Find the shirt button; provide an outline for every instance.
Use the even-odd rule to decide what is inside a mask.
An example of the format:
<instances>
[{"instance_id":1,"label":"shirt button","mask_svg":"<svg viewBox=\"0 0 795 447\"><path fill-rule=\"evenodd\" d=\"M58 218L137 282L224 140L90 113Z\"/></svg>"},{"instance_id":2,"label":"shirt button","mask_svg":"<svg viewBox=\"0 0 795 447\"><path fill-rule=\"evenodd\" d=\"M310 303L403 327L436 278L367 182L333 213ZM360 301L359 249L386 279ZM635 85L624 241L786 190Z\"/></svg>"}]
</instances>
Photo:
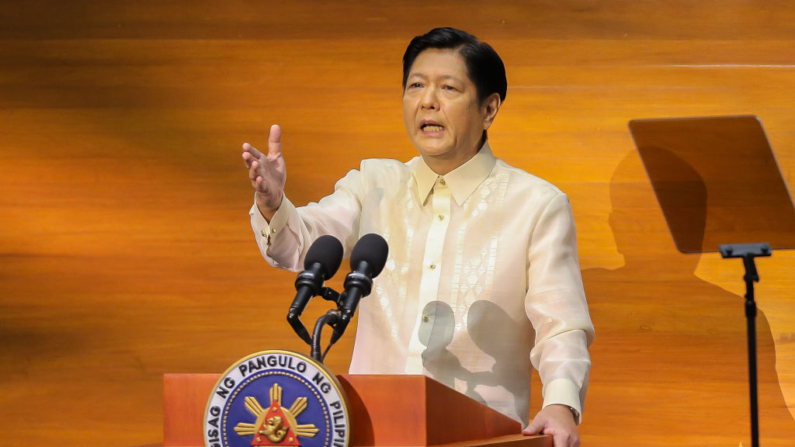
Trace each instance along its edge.
<instances>
[{"instance_id":1,"label":"shirt button","mask_svg":"<svg viewBox=\"0 0 795 447\"><path fill-rule=\"evenodd\" d=\"M266 237L266 233L265 229L262 229L261 232L262 237Z\"/></svg>"},{"instance_id":2,"label":"shirt button","mask_svg":"<svg viewBox=\"0 0 795 447\"><path fill-rule=\"evenodd\" d=\"M436 268L436 264L432 264L429 266L431 270L437 269Z\"/></svg>"},{"instance_id":3,"label":"shirt button","mask_svg":"<svg viewBox=\"0 0 795 447\"><path fill-rule=\"evenodd\" d=\"M446 186L446 183L444 179L441 179L440 181L440 185L444 186L445 184Z\"/></svg>"},{"instance_id":4,"label":"shirt button","mask_svg":"<svg viewBox=\"0 0 795 447\"><path fill-rule=\"evenodd\" d=\"M443 221L445 217L444 215L438 215L438 219L441 221Z\"/></svg>"},{"instance_id":5,"label":"shirt button","mask_svg":"<svg viewBox=\"0 0 795 447\"><path fill-rule=\"evenodd\" d=\"M424 321L422 322L427 322L429 321L429 317L427 316L423 316L422 320Z\"/></svg>"},{"instance_id":6,"label":"shirt button","mask_svg":"<svg viewBox=\"0 0 795 447\"><path fill-rule=\"evenodd\" d=\"M274 227L272 230L271 228L271 233L275 234L277 231Z\"/></svg>"}]
</instances>

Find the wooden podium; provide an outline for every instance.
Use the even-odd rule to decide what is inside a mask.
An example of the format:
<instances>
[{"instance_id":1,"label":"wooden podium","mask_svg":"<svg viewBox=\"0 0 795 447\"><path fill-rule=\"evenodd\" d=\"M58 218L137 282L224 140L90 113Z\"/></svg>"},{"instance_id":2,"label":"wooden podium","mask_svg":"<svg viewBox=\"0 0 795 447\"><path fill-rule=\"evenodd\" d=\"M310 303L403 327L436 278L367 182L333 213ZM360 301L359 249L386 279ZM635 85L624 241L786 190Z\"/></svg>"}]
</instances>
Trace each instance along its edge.
<instances>
[{"instance_id":1,"label":"wooden podium","mask_svg":"<svg viewBox=\"0 0 795 447\"><path fill-rule=\"evenodd\" d=\"M552 447L552 436L523 436L518 422L425 376L389 375L340 375L338 378L347 396L350 414L351 442L352 447L377 446L441 446L472 447L476 446L507 447ZM204 443L202 428L208 398L220 376L219 374L165 374L164 379L164 447L202 447Z\"/></svg>"}]
</instances>

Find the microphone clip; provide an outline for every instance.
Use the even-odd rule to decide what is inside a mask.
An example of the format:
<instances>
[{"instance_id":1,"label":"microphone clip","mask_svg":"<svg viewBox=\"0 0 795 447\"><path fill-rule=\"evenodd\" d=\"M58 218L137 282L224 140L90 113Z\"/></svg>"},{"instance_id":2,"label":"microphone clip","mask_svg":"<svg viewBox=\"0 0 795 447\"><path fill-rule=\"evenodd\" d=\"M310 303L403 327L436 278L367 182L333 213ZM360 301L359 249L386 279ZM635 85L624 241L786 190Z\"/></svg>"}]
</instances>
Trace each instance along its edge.
<instances>
[{"instance_id":1,"label":"microphone clip","mask_svg":"<svg viewBox=\"0 0 795 447\"><path fill-rule=\"evenodd\" d=\"M344 294L341 294L332 289L328 287L323 287L319 296L327 301L331 301L335 303L339 309L344 298Z\"/></svg>"}]
</instances>

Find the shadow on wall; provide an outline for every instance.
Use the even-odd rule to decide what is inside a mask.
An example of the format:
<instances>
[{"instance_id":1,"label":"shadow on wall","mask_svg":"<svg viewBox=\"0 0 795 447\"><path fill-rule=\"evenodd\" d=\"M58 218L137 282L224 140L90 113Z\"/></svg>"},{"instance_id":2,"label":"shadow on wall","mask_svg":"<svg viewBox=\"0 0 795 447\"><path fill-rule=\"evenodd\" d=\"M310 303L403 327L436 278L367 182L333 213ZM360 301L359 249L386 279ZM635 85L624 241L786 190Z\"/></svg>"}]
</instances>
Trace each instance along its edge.
<instances>
[{"instance_id":1,"label":"shadow on wall","mask_svg":"<svg viewBox=\"0 0 795 447\"><path fill-rule=\"evenodd\" d=\"M618 249L625 259L625 266L615 270L589 269L582 272L592 317L598 336L591 350L593 366L588 399L588 433L615 434L616 422L621 421L622 432L627 438L666 439L676 432L704 445L715 445L717 440L747 443L750 438L750 422L746 330L743 298L702 280L694 274L700 258L699 254L683 254L676 250L638 155L633 152L622 160L612 178L610 222ZM757 318L760 429L762 440L781 440L787 446L795 438L795 424L783 398L775 368L775 350L770 328L764 313L760 311ZM695 171L671 155L667 162L678 165L690 190L687 219L690 227L699 230L687 237L702 237L706 222L706 189Z\"/></svg>"}]
</instances>

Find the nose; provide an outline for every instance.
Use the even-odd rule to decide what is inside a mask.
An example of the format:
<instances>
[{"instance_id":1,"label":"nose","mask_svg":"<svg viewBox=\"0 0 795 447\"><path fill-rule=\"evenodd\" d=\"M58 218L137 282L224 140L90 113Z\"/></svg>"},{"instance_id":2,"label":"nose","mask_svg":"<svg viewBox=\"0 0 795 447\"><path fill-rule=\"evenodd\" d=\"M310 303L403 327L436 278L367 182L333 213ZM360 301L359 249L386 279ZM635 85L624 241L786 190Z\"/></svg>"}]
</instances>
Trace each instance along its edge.
<instances>
[{"instance_id":1,"label":"nose","mask_svg":"<svg viewBox=\"0 0 795 447\"><path fill-rule=\"evenodd\" d=\"M437 93L435 88L426 88L422 95L420 104L423 109L428 110L438 110L439 108Z\"/></svg>"}]
</instances>

